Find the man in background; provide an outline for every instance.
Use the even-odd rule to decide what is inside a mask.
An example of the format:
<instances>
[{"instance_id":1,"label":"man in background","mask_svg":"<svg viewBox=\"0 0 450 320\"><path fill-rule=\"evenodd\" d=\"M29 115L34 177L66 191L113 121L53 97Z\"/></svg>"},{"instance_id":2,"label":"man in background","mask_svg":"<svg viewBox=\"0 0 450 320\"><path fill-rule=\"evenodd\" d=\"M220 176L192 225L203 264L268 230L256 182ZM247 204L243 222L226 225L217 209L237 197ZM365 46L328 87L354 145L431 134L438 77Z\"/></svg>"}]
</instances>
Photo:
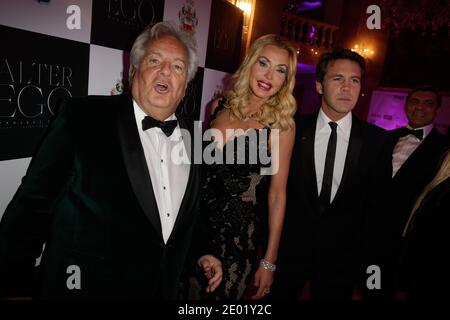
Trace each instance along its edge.
<instances>
[{"instance_id":1,"label":"man in background","mask_svg":"<svg viewBox=\"0 0 450 320\"><path fill-rule=\"evenodd\" d=\"M442 99L436 88L429 86L421 86L414 89L408 94L404 108L408 122L407 126L390 131L393 139L392 162L393 167L392 188L392 210L394 242L391 244L394 250L393 264L397 263L402 241L402 235L411 211L419 195L434 176L439 165L446 146L444 137L433 125Z\"/></svg>"}]
</instances>

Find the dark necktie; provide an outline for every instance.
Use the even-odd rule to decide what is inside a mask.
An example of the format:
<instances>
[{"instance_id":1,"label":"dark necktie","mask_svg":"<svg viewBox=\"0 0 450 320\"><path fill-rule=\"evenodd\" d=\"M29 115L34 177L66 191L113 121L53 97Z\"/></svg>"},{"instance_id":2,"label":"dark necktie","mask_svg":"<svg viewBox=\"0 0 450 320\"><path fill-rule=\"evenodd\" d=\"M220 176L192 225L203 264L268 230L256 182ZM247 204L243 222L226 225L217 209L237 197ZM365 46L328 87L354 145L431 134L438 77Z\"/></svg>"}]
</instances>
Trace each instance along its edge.
<instances>
[{"instance_id":1,"label":"dark necktie","mask_svg":"<svg viewBox=\"0 0 450 320\"><path fill-rule=\"evenodd\" d=\"M424 139L423 138L423 129L420 129L416 130L410 129L406 127L405 127L400 130L400 137L402 137L406 136L410 134L415 136L420 140Z\"/></svg>"},{"instance_id":2,"label":"dark necktie","mask_svg":"<svg viewBox=\"0 0 450 320\"><path fill-rule=\"evenodd\" d=\"M337 137L337 123L333 122L329 122L330 128L331 126L331 131L328 143L325 162L322 186L319 198L321 214L329 206L331 197L331 191L332 187L334 164L335 160Z\"/></svg>"},{"instance_id":3,"label":"dark necktie","mask_svg":"<svg viewBox=\"0 0 450 320\"><path fill-rule=\"evenodd\" d=\"M173 120L161 121L155 119L149 116L146 116L142 121L142 128L144 131L151 128L155 127L159 127L164 133L168 138L172 133L177 125L177 120Z\"/></svg>"}]
</instances>

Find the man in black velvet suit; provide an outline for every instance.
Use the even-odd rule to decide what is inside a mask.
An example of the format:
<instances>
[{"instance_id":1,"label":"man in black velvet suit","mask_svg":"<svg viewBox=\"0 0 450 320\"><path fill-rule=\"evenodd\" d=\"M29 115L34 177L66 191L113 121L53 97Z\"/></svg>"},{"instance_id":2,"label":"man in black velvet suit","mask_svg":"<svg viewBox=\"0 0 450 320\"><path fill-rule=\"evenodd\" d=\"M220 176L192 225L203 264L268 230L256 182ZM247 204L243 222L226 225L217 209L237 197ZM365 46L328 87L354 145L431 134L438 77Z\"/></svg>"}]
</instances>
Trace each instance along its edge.
<instances>
[{"instance_id":1,"label":"man in black velvet suit","mask_svg":"<svg viewBox=\"0 0 450 320\"><path fill-rule=\"evenodd\" d=\"M394 260L398 259L397 255L400 249L402 234L409 216L418 196L435 175L446 147L445 137L434 128L433 123L440 105L441 97L435 88L428 86L414 88L407 97L405 105L405 112L408 119L408 125L389 132L393 138L392 164L393 164L392 214L394 221Z\"/></svg>"},{"instance_id":2,"label":"man in black velvet suit","mask_svg":"<svg viewBox=\"0 0 450 320\"><path fill-rule=\"evenodd\" d=\"M0 293L8 297L77 298L120 298L175 299L179 296L181 275L187 261L192 261L202 267L209 280L207 291L213 291L221 281L222 270L220 261L205 252L201 245L193 245L194 240L205 242L197 228L197 208L199 196L199 167L188 161L176 161L171 157L173 149L182 150L189 159L194 125L176 117L174 112L184 95L188 82L193 79L198 65L197 53L192 38L163 21L147 29L135 40L130 57L131 96L73 98L65 102L28 170L19 189L6 210L0 225ZM38 278L39 292L32 286L36 273L35 262L45 244Z\"/></svg>"},{"instance_id":3,"label":"man in black velvet suit","mask_svg":"<svg viewBox=\"0 0 450 320\"><path fill-rule=\"evenodd\" d=\"M298 299L305 285L309 280L312 299L350 299L358 284L366 285L366 280L372 273L366 274L368 265L376 265L382 269L385 242L384 231L387 198L390 189L391 161L389 137L384 130L362 121L351 114L358 100L365 63L364 59L356 53L344 48L322 56L317 67L316 89L321 96L321 107L318 113L300 118L297 124L296 142L294 146L289 176L286 215L272 294L275 299ZM376 289L379 283L369 281Z\"/></svg>"}]
</instances>

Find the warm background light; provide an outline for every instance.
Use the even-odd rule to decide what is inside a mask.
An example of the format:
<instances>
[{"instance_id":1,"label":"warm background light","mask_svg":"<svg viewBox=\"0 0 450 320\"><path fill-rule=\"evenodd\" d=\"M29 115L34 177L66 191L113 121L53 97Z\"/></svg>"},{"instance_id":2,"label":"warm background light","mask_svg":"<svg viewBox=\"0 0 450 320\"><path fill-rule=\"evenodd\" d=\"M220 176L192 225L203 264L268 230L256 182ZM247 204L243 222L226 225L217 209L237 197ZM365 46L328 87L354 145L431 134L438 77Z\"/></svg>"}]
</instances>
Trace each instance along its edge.
<instances>
[{"instance_id":1,"label":"warm background light","mask_svg":"<svg viewBox=\"0 0 450 320\"><path fill-rule=\"evenodd\" d=\"M243 40L242 47L243 51L240 53L244 55L250 45L250 41L252 30L253 21L255 4L256 0L227 0L243 11L243 19L244 17L243 25Z\"/></svg>"},{"instance_id":2,"label":"warm background light","mask_svg":"<svg viewBox=\"0 0 450 320\"><path fill-rule=\"evenodd\" d=\"M237 1L236 4L236 6L240 8L240 9L244 11L245 15L250 16L252 11L252 3L248 1Z\"/></svg>"},{"instance_id":3,"label":"warm background light","mask_svg":"<svg viewBox=\"0 0 450 320\"><path fill-rule=\"evenodd\" d=\"M360 44L355 44L351 50L357 53L366 58L371 57L375 54L374 50L371 49L373 48L367 47L363 44L359 45Z\"/></svg>"}]
</instances>

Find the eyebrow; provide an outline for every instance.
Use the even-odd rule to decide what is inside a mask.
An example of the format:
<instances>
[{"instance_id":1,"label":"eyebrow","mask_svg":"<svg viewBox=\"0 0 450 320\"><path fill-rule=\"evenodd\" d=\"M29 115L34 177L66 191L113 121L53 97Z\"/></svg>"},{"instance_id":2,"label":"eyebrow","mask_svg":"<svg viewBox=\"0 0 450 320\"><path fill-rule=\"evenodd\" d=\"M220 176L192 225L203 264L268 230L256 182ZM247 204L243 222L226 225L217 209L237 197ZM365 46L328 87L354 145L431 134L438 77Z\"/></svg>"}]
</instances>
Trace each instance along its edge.
<instances>
[{"instance_id":1,"label":"eyebrow","mask_svg":"<svg viewBox=\"0 0 450 320\"><path fill-rule=\"evenodd\" d=\"M147 57L151 55L155 55L159 57L163 56L158 52L150 50L151 51L146 52L145 56Z\"/></svg>"},{"instance_id":2,"label":"eyebrow","mask_svg":"<svg viewBox=\"0 0 450 320\"><path fill-rule=\"evenodd\" d=\"M330 74L329 77L335 77L339 76L340 77L345 77L344 75L340 73L335 73L337 74ZM351 77L350 75L350 78L354 78L361 79L361 76L356 75L352 75Z\"/></svg>"},{"instance_id":3,"label":"eyebrow","mask_svg":"<svg viewBox=\"0 0 450 320\"><path fill-rule=\"evenodd\" d=\"M150 50L149 49L147 56L151 55L152 54L156 55L160 57L162 57L162 54L156 51ZM175 61L179 61L185 64L186 66L187 64L187 62L182 58L175 58Z\"/></svg>"},{"instance_id":4,"label":"eyebrow","mask_svg":"<svg viewBox=\"0 0 450 320\"><path fill-rule=\"evenodd\" d=\"M260 59L262 58L266 60L271 63L273 62L268 58L265 56L262 55L257 58ZM279 64L276 66L283 66L287 68L289 67L285 64Z\"/></svg>"}]
</instances>

